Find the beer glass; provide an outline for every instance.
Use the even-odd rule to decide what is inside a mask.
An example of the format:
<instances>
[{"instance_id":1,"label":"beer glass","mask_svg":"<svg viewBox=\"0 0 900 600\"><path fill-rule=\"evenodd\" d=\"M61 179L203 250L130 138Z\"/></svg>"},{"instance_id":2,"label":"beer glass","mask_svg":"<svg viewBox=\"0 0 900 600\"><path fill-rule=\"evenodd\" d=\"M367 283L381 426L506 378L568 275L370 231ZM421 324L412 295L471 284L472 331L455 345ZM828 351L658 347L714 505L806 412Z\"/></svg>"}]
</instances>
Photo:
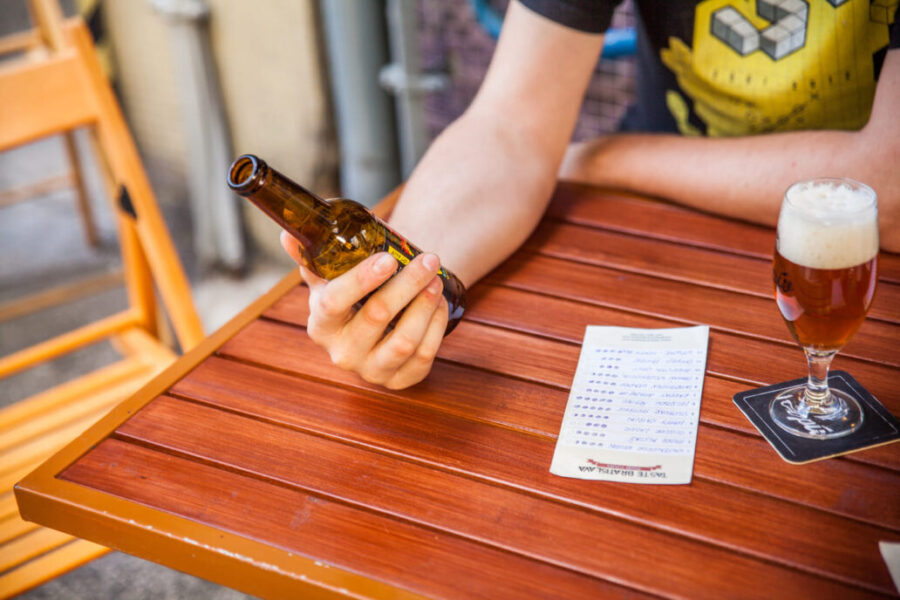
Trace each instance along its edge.
<instances>
[{"instance_id":1,"label":"beer glass","mask_svg":"<svg viewBox=\"0 0 900 600\"><path fill-rule=\"evenodd\" d=\"M792 434L813 439L837 438L857 431L863 424L864 414L858 401L844 391L828 388L828 373L832 359L861 325L872 303L877 280L878 229L876 193L864 184L846 178L820 178L793 184L785 193L779 216L773 265L776 302L789 330L805 352L809 370L807 384L786 390L773 399L769 408L772 419L779 427Z\"/></svg>"}]
</instances>

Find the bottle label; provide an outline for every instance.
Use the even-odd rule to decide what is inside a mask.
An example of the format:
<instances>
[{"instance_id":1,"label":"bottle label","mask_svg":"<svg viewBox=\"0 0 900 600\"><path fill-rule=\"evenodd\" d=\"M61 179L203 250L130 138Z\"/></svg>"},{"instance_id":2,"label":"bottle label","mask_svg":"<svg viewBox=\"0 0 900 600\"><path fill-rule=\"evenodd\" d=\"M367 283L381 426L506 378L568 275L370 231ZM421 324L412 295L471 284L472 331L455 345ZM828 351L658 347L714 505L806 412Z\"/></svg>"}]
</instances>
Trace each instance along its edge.
<instances>
[{"instance_id":1,"label":"bottle label","mask_svg":"<svg viewBox=\"0 0 900 600\"><path fill-rule=\"evenodd\" d=\"M403 266L407 265L413 258L422 253L420 249L413 245L382 221L385 232L386 248L387 252L392 256ZM442 265L437 275L446 280L449 279L449 275Z\"/></svg>"}]
</instances>

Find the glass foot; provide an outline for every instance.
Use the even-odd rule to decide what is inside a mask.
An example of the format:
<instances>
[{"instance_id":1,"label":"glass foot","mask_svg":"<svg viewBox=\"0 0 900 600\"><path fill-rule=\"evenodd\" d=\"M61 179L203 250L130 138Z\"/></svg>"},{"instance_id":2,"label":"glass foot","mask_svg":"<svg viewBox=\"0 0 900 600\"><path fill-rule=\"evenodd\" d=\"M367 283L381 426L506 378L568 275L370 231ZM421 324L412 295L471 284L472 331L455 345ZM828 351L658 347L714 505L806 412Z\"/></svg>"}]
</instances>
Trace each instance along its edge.
<instances>
[{"instance_id":1,"label":"glass foot","mask_svg":"<svg viewBox=\"0 0 900 600\"><path fill-rule=\"evenodd\" d=\"M845 436L858 431L862 425L864 418L862 408L858 401L847 393L840 390L830 389L831 401L828 405L822 407L807 405L805 399L806 386L799 386L783 391L771 401L769 410L772 420L782 429L794 435L814 439L831 439Z\"/></svg>"}]
</instances>

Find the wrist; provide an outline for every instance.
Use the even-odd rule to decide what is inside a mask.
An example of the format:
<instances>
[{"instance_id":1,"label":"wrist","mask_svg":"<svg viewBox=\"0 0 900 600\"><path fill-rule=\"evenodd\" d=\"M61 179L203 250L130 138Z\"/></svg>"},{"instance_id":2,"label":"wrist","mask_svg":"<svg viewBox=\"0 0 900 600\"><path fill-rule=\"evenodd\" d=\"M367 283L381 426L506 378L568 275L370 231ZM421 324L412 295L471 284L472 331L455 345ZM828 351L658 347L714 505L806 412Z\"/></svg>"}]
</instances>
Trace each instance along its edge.
<instances>
[{"instance_id":1,"label":"wrist","mask_svg":"<svg viewBox=\"0 0 900 600\"><path fill-rule=\"evenodd\" d=\"M559 179L574 181L605 187L624 187L625 182L621 180L622 170L617 167L617 147L620 151L624 145L620 136L610 135L583 142L575 142L568 147L559 170Z\"/></svg>"}]
</instances>

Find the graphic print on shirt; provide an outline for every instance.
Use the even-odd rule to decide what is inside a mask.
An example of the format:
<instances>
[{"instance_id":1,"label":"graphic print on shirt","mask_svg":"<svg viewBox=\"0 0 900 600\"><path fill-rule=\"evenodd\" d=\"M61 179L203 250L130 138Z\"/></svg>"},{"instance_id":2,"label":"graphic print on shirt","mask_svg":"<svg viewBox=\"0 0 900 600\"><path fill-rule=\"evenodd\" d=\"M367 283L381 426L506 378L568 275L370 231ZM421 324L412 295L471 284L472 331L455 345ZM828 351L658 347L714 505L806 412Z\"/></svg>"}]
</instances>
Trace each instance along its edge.
<instances>
[{"instance_id":1,"label":"graphic print on shirt","mask_svg":"<svg viewBox=\"0 0 900 600\"><path fill-rule=\"evenodd\" d=\"M899 0L703 0L695 7L693 39L690 47L678 38L670 38L669 47L661 50L662 61L675 75L681 90L667 90L666 102L683 134L729 136L801 129L859 129L869 120L876 77L889 45L889 26L895 18ZM706 126L705 132L695 125L698 121Z\"/></svg>"}]
</instances>

